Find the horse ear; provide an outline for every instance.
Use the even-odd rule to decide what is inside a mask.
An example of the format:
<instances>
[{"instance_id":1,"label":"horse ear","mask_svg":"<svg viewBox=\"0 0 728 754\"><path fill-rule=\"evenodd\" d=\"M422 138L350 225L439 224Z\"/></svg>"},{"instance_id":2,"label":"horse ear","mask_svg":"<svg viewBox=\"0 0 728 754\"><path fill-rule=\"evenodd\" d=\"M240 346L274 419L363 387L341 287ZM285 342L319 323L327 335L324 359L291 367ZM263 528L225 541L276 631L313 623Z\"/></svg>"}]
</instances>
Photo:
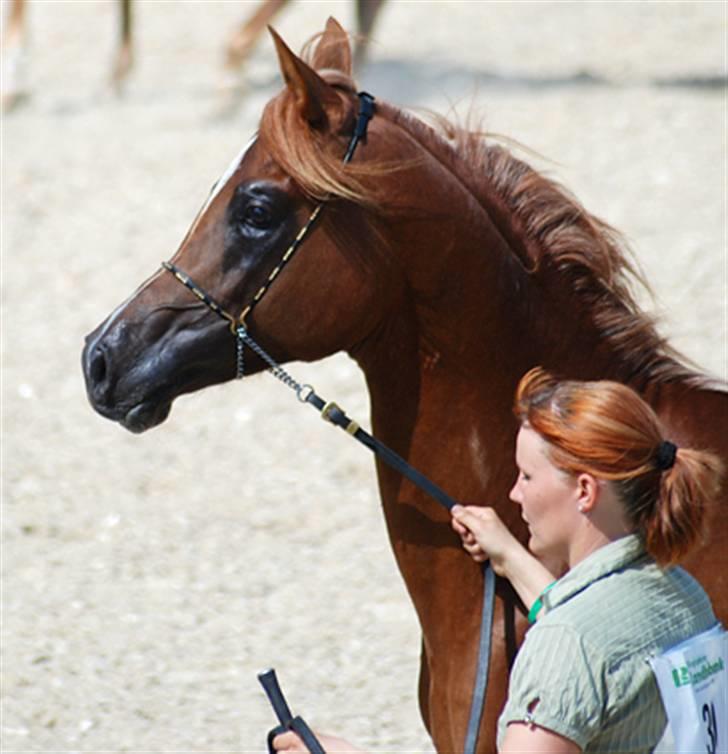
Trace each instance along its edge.
<instances>
[{"instance_id":1,"label":"horse ear","mask_svg":"<svg viewBox=\"0 0 728 754\"><path fill-rule=\"evenodd\" d=\"M293 53L274 29L269 26L269 30L273 38L278 56L281 72L287 87L294 96L297 106L302 117L312 126L323 127L328 124L327 107L334 107L340 105L340 100L334 89L311 68Z\"/></svg>"},{"instance_id":2,"label":"horse ear","mask_svg":"<svg viewBox=\"0 0 728 754\"><path fill-rule=\"evenodd\" d=\"M313 57L312 63L315 70L330 69L343 72L346 76L351 77L352 71L352 54L348 34L335 18L329 17L324 31L317 44Z\"/></svg>"}]
</instances>

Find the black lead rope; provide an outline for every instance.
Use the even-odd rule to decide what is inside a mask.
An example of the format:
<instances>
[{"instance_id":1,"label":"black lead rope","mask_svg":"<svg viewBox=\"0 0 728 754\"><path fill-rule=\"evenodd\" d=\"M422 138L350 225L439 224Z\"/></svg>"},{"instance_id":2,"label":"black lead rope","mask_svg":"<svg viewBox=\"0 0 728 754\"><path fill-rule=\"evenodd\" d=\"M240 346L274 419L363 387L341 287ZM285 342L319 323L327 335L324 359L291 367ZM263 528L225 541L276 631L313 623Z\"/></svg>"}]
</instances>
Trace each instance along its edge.
<instances>
[{"instance_id":1,"label":"black lead rope","mask_svg":"<svg viewBox=\"0 0 728 754\"><path fill-rule=\"evenodd\" d=\"M299 400L310 404L320 411L323 418L346 431L385 462L450 511L456 502L439 487L397 454L355 423L333 402L328 403L318 396L310 386L297 383L248 333L246 322L248 316L269 289L276 277L298 249L316 221L325 203L323 199L315 205L308 219L265 282L239 316L232 315L173 262L162 262L162 266L218 316L226 320L236 340L237 360L237 378L243 378L245 365L244 349L246 345L264 361L273 375L296 392ZM495 588L495 575L489 563L483 564L484 592L477 674L473 692L470 717L464 747L464 754L475 754L487 691ZM273 737L283 730L293 730L301 736L312 754L326 754L302 718L291 716L273 670L259 676L280 721L280 726L269 734L268 743L270 752ZM359 92L359 110L353 133L343 159L345 163L350 162L358 144L366 138L368 125L375 112L374 98L366 92Z\"/></svg>"},{"instance_id":2,"label":"black lead rope","mask_svg":"<svg viewBox=\"0 0 728 754\"><path fill-rule=\"evenodd\" d=\"M362 428L354 421L334 402L327 402L318 395L311 386L298 384L246 331L237 335L265 362L273 375L295 391L300 400L315 407L324 419L347 432L385 462L450 511L456 502L437 485L412 466L400 456ZM481 565L484 581L484 588L476 678L474 683L469 720L463 750L464 754L475 754L487 692L495 593L495 574L488 561ZM276 729L269 736L269 747L273 737L281 730ZM319 754L307 744L312 754ZM271 703L277 709L270 694Z\"/></svg>"},{"instance_id":3,"label":"black lead rope","mask_svg":"<svg viewBox=\"0 0 728 754\"><path fill-rule=\"evenodd\" d=\"M240 326L236 333L238 339L250 348L267 366L272 375L294 391L300 400L311 405L319 411L322 418L340 428L357 440L394 469L450 511L456 503L448 494L386 445L360 427L358 423L348 417L344 411L334 402L327 402L317 394L311 386L300 384L257 343L244 328ZM484 579L484 588L476 678L474 684L469 720L463 750L464 754L475 754L487 692L495 593L495 574L488 561L481 565ZM312 754L316 753L309 747Z\"/></svg>"}]
</instances>

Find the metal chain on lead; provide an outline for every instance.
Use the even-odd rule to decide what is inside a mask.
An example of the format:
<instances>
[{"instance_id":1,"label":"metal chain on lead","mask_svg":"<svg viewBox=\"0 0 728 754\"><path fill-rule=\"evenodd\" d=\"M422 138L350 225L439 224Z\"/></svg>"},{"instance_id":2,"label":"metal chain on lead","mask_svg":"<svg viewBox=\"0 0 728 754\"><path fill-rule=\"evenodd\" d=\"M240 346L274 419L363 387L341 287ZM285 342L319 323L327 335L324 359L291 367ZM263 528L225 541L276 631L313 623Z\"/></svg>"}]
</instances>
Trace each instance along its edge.
<instances>
[{"instance_id":1,"label":"metal chain on lead","mask_svg":"<svg viewBox=\"0 0 728 754\"><path fill-rule=\"evenodd\" d=\"M280 365L249 335L245 327L239 326L236 330L236 334L238 346L238 378L241 378L245 375L241 368L243 358L242 353L245 344L268 365L268 371L285 385L293 390L297 395L300 400L305 401L307 395L314 391L310 385L299 383Z\"/></svg>"},{"instance_id":2,"label":"metal chain on lead","mask_svg":"<svg viewBox=\"0 0 728 754\"><path fill-rule=\"evenodd\" d=\"M236 375L236 379L243 379L245 372L245 359L244 354L245 342L242 336L238 332L238 330L244 330L244 328L240 327L236 331L236 352L237 358Z\"/></svg>"}]
</instances>

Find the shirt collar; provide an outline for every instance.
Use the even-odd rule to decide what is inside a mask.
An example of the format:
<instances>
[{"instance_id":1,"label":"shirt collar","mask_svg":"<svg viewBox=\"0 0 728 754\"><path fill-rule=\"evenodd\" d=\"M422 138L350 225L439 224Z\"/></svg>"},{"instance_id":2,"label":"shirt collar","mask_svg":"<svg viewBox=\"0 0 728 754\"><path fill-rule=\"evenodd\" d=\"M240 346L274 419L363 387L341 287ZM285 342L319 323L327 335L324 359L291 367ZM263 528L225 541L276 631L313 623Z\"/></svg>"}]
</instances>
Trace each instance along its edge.
<instances>
[{"instance_id":1,"label":"shirt collar","mask_svg":"<svg viewBox=\"0 0 728 754\"><path fill-rule=\"evenodd\" d=\"M545 613L567 601L594 582L626 567L637 560L645 556L646 552L642 539L636 534L630 534L601 547L581 561L558 580L543 598Z\"/></svg>"}]
</instances>

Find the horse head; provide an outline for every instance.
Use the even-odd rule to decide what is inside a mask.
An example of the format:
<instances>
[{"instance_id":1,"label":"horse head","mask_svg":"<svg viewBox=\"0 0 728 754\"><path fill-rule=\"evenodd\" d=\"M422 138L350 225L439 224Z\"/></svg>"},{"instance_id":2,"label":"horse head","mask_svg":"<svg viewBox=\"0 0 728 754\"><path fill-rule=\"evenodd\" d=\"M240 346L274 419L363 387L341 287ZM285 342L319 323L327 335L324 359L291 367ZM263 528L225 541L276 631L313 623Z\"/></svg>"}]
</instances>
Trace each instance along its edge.
<instances>
[{"instance_id":1,"label":"horse head","mask_svg":"<svg viewBox=\"0 0 728 754\"><path fill-rule=\"evenodd\" d=\"M392 288L397 274L374 275L372 264L379 241L371 213L373 191L365 189L371 178L365 166L376 151L375 138L360 138L352 163L342 161L355 128L359 103L351 76L351 52L345 32L332 18L309 54L310 64L293 54L276 33L272 31L286 88L265 107L258 132L215 186L171 262L151 277L87 337L82 359L89 401L99 413L138 433L164 422L176 397L235 377L236 353L233 323L244 324L277 361L318 359L342 349L353 353L377 325L377 318L386 306L386 287ZM191 291L205 291L225 313L221 318ZM262 370L266 365L252 354L246 355L247 374ZM187 287L178 284L182 279L195 282ZM343 296L346 306L332 305Z\"/></svg>"}]
</instances>

